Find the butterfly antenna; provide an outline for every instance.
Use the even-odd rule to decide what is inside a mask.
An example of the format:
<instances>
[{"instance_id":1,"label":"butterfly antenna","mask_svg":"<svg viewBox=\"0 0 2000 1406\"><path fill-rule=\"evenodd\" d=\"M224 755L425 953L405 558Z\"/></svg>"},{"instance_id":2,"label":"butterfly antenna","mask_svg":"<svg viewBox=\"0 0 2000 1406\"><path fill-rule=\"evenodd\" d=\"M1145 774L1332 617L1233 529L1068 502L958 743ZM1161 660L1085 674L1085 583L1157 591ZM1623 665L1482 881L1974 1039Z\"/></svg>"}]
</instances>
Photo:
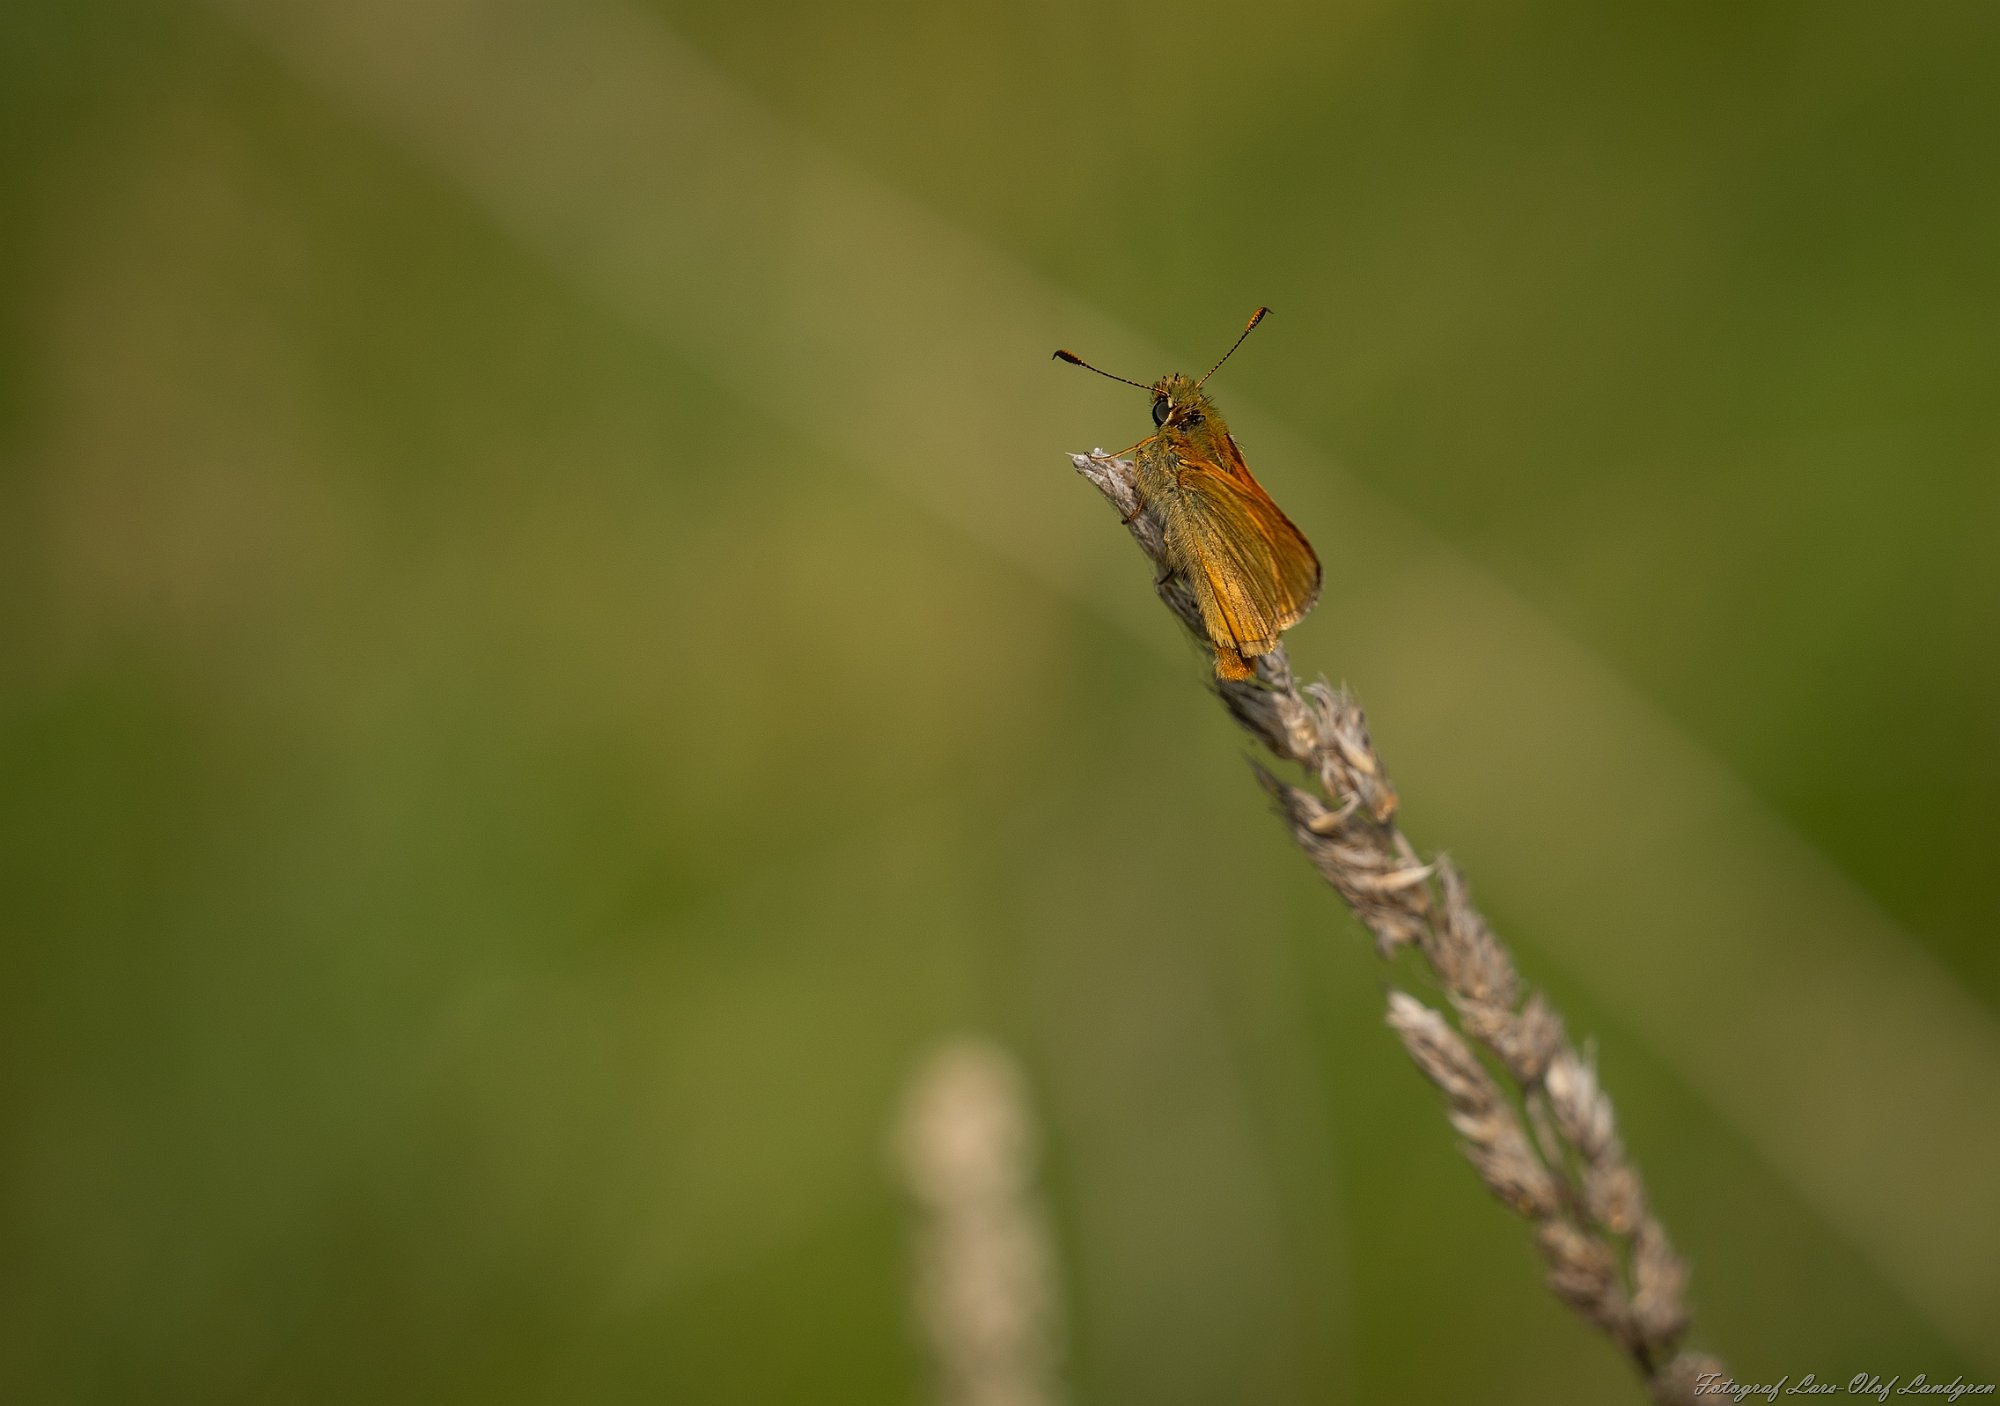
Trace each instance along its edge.
<instances>
[{"instance_id":1,"label":"butterfly antenna","mask_svg":"<svg viewBox=\"0 0 2000 1406\"><path fill-rule=\"evenodd\" d=\"M1105 372L1081 359L1073 353L1063 349L1059 349L1053 353L1053 358L1082 367L1113 380L1142 389L1151 390L1150 386Z\"/></svg>"},{"instance_id":2,"label":"butterfly antenna","mask_svg":"<svg viewBox=\"0 0 2000 1406\"><path fill-rule=\"evenodd\" d=\"M1270 312L1269 307L1259 307L1251 317L1243 331L1229 349L1196 383L1196 390L1226 361L1249 334Z\"/></svg>"}]
</instances>

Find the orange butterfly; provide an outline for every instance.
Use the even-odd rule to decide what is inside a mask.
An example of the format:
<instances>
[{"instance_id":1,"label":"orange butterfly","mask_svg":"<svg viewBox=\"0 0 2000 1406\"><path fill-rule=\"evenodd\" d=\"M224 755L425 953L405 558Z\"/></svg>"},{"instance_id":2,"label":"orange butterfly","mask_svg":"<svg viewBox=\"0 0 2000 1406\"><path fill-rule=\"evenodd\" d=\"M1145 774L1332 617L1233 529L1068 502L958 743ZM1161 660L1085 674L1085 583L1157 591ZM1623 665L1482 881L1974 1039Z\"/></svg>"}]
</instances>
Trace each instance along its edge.
<instances>
[{"instance_id":1,"label":"orange butterfly","mask_svg":"<svg viewBox=\"0 0 2000 1406\"><path fill-rule=\"evenodd\" d=\"M1269 311L1260 307L1228 352L1197 381L1175 372L1147 385L1105 373L1064 349L1054 357L1150 392L1156 433L1136 446L1137 485L1142 509L1155 513L1163 528L1166 570L1184 579L1198 604L1220 679L1241 680L1254 675L1253 659L1276 649L1281 632L1299 622L1317 600L1323 574L1311 545L1254 478L1226 425L1201 387Z\"/></svg>"}]
</instances>

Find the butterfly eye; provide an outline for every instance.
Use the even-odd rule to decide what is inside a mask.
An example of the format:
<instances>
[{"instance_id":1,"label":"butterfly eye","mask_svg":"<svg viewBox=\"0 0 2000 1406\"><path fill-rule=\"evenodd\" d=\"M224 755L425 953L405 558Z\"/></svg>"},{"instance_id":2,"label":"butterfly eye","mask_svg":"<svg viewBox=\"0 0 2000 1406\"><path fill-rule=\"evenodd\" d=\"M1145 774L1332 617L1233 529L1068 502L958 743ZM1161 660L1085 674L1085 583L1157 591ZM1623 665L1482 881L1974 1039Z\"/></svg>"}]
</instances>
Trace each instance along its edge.
<instances>
[{"instance_id":1,"label":"butterfly eye","mask_svg":"<svg viewBox=\"0 0 2000 1406\"><path fill-rule=\"evenodd\" d=\"M1171 401L1163 395L1154 402L1152 414L1156 426L1163 426L1172 408Z\"/></svg>"}]
</instances>

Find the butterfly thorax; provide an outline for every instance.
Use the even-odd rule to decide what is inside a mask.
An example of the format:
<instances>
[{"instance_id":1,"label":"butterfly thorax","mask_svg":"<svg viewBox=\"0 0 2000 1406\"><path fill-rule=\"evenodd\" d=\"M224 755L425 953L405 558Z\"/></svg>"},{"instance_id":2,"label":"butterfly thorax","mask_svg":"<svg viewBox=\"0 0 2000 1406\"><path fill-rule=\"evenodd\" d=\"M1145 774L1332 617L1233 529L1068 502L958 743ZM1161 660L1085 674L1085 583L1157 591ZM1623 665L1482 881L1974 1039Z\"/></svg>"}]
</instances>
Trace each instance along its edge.
<instances>
[{"instance_id":1,"label":"butterfly thorax","mask_svg":"<svg viewBox=\"0 0 2000 1406\"><path fill-rule=\"evenodd\" d=\"M1153 415L1158 431L1142 448L1139 458L1142 469L1170 472L1179 465L1189 463L1225 467L1240 463L1240 454L1213 402L1190 378L1177 372L1160 378L1149 388L1154 398Z\"/></svg>"}]
</instances>

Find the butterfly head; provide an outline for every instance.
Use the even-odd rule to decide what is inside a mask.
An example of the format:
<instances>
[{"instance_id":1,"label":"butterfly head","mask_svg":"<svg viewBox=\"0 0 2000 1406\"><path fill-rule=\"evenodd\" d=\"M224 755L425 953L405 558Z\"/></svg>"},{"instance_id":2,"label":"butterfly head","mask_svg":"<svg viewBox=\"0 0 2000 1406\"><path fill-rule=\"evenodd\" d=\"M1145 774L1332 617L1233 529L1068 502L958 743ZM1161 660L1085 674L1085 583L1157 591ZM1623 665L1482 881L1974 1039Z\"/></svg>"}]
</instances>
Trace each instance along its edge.
<instances>
[{"instance_id":1,"label":"butterfly head","mask_svg":"<svg viewBox=\"0 0 2000 1406\"><path fill-rule=\"evenodd\" d=\"M1220 422L1213 403L1192 379L1178 372L1163 377L1148 388L1153 397L1152 415L1155 425L1164 433L1186 435L1221 430Z\"/></svg>"}]
</instances>

